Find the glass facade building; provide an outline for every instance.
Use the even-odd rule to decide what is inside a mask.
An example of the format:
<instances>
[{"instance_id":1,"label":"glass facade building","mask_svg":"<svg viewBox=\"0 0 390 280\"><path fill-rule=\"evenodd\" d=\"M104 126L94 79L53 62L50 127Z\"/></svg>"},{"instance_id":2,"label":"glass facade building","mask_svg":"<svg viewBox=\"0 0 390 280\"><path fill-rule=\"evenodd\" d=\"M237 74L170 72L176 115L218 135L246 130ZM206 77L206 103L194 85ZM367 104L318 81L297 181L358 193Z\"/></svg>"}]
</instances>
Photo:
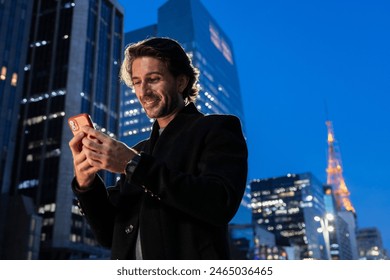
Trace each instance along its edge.
<instances>
[{"instance_id":1,"label":"glass facade building","mask_svg":"<svg viewBox=\"0 0 390 280\"><path fill-rule=\"evenodd\" d=\"M229 224L230 246L230 250L232 255L232 259L273 260L287 260L287 251L281 246L276 246L274 234L258 225L253 223L249 224Z\"/></svg>"},{"instance_id":2,"label":"glass facade building","mask_svg":"<svg viewBox=\"0 0 390 280\"><path fill-rule=\"evenodd\" d=\"M258 225L274 234L277 246L290 247L295 248L294 256L288 258L293 259L329 259L329 238L326 234L326 224L324 223L325 209L322 184L310 173L305 173L301 174L289 174L285 176L258 180L250 181L251 195L252 223Z\"/></svg>"},{"instance_id":3,"label":"glass facade building","mask_svg":"<svg viewBox=\"0 0 390 280\"><path fill-rule=\"evenodd\" d=\"M17 137L16 132L19 108L19 102L23 89L24 69L27 52L22 50L27 49L30 28L29 24L31 20L33 2L28 0L4 0L0 2L0 259L4 259L7 252L7 241L4 229L12 225L6 225L7 221L7 209L12 206L16 207L19 205L18 201L10 200L8 194L9 194L12 175L12 167L14 159L14 151ZM31 256L37 251L32 243L25 241L14 245L16 251L29 247ZM20 221L26 219L36 220L30 215L25 215L14 217Z\"/></svg>"},{"instance_id":4,"label":"glass facade building","mask_svg":"<svg viewBox=\"0 0 390 280\"><path fill-rule=\"evenodd\" d=\"M227 36L199 0L169 0L158 9L158 23L126 33L125 38L125 44L133 43L152 36L167 36L179 41L192 59L194 66L200 70L200 79L199 83L200 93L196 102L197 107L203 114L232 114L239 117L244 128L244 117L239 82L232 44ZM131 146L141 140L149 137L151 125L151 121L146 116L131 89L123 88L123 98L121 110L121 139Z\"/></svg>"},{"instance_id":5,"label":"glass facade building","mask_svg":"<svg viewBox=\"0 0 390 280\"><path fill-rule=\"evenodd\" d=\"M374 227L368 228L362 228L358 229L357 234L357 240L359 256L359 259L366 260L384 260L388 259L387 253L383 246L381 234L378 229Z\"/></svg>"},{"instance_id":6,"label":"glass facade building","mask_svg":"<svg viewBox=\"0 0 390 280\"><path fill-rule=\"evenodd\" d=\"M330 256L332 260L351 260L355 258L354 250L355 252L357 248L353 248L354 242L350 239L354 238L355 234L350 232L350 228L347 222L343 219L343 215L336 209L336 202L332 186L328 185L324 185L324 198L326 209L326 221L332 230L329 232L329 236ZM327 217L331 217L330 219Z\"/></svg>"},{"instance_id":7,"label":"glass facade building","mask_svg":"<svg viewBox=\"0 0 390 280\"><path fill-rule=\"evenodd\" d=\"M90 114L96 127L114 137L118 136L119 122L119 114L120 84L118 78L123 46L123 10L116 0L104 0L72 1L68 0L54 1L35 0L33 5L31 27L26 59L24 86L20 104L20 113L16 155L9 195L22 197L30 203L35 213L41 217L39 259L108 258L108 251L98 246L85 220L78 209L70 186L73 176L73 160L68 144L72 135L67 123L67 118L82 112ZM116 174L101 173L107 184L113 184L116 179Z\"/></svg>"},{"instance_id":8,"label":"glass facade building","mask_svg":"<svg viewBox=\"0 0 390 280\"><path fill-rule=\"evenodd\" d=\"M17 124L17 118L19 107L19 102L23 87L23 82L26 53L19 51L27 48L29 32L30 31L29 24L31 20L32 5L32 1L26 0L6 0L0 2L0 194L8 192L11 177L10 173L13 160L13 151L15 143L15 136Z\"/></svg>"}]
</instances>

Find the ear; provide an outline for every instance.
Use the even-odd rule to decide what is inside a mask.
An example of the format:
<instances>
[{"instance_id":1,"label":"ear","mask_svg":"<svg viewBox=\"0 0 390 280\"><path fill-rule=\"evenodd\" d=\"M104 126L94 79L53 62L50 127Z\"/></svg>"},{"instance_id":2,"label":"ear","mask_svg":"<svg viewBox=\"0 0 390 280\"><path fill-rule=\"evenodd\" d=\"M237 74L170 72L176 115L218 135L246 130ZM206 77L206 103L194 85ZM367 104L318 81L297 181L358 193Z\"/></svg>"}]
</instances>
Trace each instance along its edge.
<instances>
[{"instance_id":1,"label":"ear","mask_svg":"<svg viewBox=\"0 0 390 280\"><path fill-rule=\"evenodd\" d=\"M183 74L182 74L177 77L177 89L180 94L183 93L183 92L187 86L189 82L189 77Z\"/></svg>"}]
</instances>

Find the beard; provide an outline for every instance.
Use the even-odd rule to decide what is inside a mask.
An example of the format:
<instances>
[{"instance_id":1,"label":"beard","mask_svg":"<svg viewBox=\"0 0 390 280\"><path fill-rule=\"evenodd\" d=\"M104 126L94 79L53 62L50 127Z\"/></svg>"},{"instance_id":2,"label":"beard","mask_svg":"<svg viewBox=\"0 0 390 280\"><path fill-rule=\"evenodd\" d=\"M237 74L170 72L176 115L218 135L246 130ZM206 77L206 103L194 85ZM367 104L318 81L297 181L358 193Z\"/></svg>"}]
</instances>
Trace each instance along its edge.
<instances>
[{"instance_id":1,"label":"beard","mask_svg":"<svg viewBox=\"0 0 390 280\"><path fill-rule=\"evenodd\" d=\"M148 117L154 119L162 118L170 115L176 111L179 107L180 100L179 98L180 94L167 94L162 97L154 93L150 93L141 98L141 103Z\"/></svg>"}]
</instances>

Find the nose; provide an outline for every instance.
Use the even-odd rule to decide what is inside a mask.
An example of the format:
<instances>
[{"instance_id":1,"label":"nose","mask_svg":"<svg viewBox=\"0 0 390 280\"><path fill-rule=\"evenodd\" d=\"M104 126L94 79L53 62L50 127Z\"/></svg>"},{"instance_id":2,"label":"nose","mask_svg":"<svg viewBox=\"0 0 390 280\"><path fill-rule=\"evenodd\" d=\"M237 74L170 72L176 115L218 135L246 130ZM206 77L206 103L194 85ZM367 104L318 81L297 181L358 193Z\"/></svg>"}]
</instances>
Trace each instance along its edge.
<instances>
[{"instance_id":1,"label":"nose","mask_svg":"<svg viewBox=\"0 0 390 280\"><path fill-rule=\"evenodd\" d=\"M138 86L138 92L139 90L138 94L142 96L146 95L148 94L150 90L150 86L148 82L144 81L143 80L140 84L139 88Z\"/></svg>"},{"instance_id":2,"label":"nose","mask_svg":"<svg viewBox=\"0 0 390 280\"><path fill-rule=\"evenodd\" d=\"M142 84L141 88L143 93L145 94L149 92L150 88L150 85L147 81L143 81Z\"/></svg>"}]
</instances>

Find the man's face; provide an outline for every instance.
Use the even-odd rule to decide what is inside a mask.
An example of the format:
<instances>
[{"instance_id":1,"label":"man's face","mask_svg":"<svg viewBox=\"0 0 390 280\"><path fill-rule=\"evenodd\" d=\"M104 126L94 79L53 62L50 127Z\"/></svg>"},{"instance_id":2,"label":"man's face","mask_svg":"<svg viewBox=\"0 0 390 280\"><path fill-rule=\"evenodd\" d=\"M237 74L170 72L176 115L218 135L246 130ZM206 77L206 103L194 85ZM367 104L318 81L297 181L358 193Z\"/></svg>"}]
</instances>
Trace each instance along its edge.
<instances>
[{"instance_id":1,"label":"man's face","mask_svg":"<svg viewBox=\"0 0 390 280\"><path fill-rule=\"evenodd\" d=\"M150 57L141 57L134 60L132 66L132 80L136 95L149 118L153 118L158 120L161 126L161 120L168 119L168 123L184 105L184 101L180 92L180 82L169 71L164 63L157 59Z\"/></svg>"}]
</instances>

